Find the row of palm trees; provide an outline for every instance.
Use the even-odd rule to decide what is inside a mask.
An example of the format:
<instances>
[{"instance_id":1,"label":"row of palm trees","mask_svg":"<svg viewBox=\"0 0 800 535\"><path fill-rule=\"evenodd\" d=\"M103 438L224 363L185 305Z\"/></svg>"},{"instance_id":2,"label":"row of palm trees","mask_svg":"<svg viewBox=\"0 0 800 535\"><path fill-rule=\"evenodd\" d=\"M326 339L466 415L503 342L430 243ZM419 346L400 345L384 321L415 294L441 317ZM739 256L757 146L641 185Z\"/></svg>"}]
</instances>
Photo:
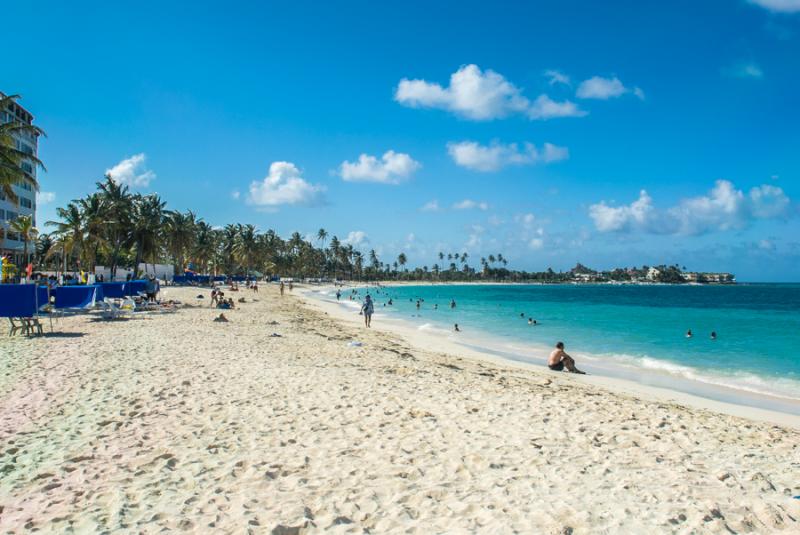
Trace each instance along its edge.
<instances>
[{"instance_id":1,"label":"row of palm trees","mask_svg":"<svg viewBox=\"0 0 800 535\"><path fill-rule=\"evenodd\" d=\"M35 250L37 269L93 271L96 265L109 266L113 275L119 267L137 267L141 264L172 263L177 274L188 268L201 273L253 275L257 276L276 275L304 278L329 278L371 280L386 279L469 280L493 276L495 262L505 266L507 260L500 254L481 259L481 272L467 265L468 253L438 253L441 263L409 270L407 254L401 253L391 262L382 261L374 249L365 253L320 228L314 239L302 237L297 231L285 240L272 230L260 232L252 224L230 224L217 229L191 211L168 210L165 202L156 194L131 193L127 187L107 176L97 184L97 191L57 209L58 220L45 223L54 230L37 237Z\"/></svg>"}]
</instances>

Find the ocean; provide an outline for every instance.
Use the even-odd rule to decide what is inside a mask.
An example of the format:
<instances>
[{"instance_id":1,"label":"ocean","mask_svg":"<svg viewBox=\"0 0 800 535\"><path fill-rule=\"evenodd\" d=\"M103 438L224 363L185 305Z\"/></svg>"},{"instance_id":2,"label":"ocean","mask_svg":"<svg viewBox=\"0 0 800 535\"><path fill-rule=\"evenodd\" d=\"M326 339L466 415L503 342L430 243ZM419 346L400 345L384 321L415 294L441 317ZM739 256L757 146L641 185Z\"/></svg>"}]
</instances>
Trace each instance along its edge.
<instances>
[{"instance_id":1,"label":"ocean","mask_svg":"<svg viewBox=\"0 0 800 535\"><path fill-rule=\"evenodd\" d=\"M544 365L549 350L559 341L566 343L566 349L588 373L618 377L725 401L800 414L800 284L740 284L727 286L650 285L430 285L356 289L360 300L368 291L376 301L375 323L386 317L412 323L415 327L509 359ZM349 288L342 295L343 307L356 305L348 300ZM336 301L332 291L325 290L320 297ZM453 333L453 324L458 323L462 332ZM453 309L448 305L452 299L458 305ZM685 336L688 329L694 333L690 339ZM536 320L536 326L529 325L529 319Z\"/></svg>"}]
</instances>

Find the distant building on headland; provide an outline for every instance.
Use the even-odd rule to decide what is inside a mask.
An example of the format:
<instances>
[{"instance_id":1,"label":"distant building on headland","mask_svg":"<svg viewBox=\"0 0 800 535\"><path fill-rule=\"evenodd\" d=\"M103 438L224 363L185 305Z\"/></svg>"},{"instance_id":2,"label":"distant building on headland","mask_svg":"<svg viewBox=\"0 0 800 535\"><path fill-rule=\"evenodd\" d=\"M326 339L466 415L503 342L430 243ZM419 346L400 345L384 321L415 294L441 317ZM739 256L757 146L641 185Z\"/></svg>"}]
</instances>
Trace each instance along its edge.
<instances>
[{"instance_id":1,"label":"distant building on headland","mask_svg":"<svg viewBox=\"0 0 800 535\"><path fill-rule=\"evenodd\" d=\"M0 190L0 225L3 231L0 237L0 256L10 256L17 265L26 263L28 259L22 259L23 253L23 243L15 233L8 231L9 223L21 215L31 215L35 226L36 222L36 166L32 160L23 159L21 166L25 174L25 178L13 186L18 199L17 203L11 200ZM7 109L0 110L0 123L18 122L30 125L34 119L33 115L17 103L11 103ZM28 155L36 156L38 151L38 136L29 134L25 132L18 132L12 134L16 149ZM0 96L6 96L0 91Z\"/></svg>"},{"instance_id":2,"label":"distant building on headland","mask_svg":"<svg viewBox=\"0 0 800 535\"><path fill-rule=\"evenodd\" d=\"M682 274L686 282L695 283L735 283L735 276L730 273L718 273L710 272L706 273L696 272L686 272Z\"/></svg>"},{"instance_id":3,"label":"distant building on headland","mask_svg":"<svg viewBox=\"0 0 800 535\"><path fill-rule=\"evenodd\" d=\"M735 277L732 273L702 272L687 272L682 270L676 265L669 266L665 265L621 268L605 271L596 271L579 263L575 267L565 274L564 280L575 283L634 283L645 284L658 283L681 284L685 283L702 284L735 284Z\"/></svg>"}]
</instances>

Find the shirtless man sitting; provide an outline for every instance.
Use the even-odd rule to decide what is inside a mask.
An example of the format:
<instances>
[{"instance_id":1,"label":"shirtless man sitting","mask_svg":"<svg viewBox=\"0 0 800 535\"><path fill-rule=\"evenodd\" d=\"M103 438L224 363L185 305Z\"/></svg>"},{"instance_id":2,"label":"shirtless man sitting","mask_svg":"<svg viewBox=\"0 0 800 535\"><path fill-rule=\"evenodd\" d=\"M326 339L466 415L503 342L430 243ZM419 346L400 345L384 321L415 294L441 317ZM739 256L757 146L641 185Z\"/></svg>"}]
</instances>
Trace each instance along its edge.
<instances>
[{"instance_id":1,"label":"shirtless man sitting","mask_svg":"<svg viewBox=\"0 0 800 535\"><path fill-rule=\"evenodd\" d=\"M548 367L552 370L557 371L561 371L565 368L572 373L585 374L585 372L581 371L576 368L574 359L565 352L563 342L558 342L555 349L551 353L548 359Z\"/></svg>"}]
</instances>

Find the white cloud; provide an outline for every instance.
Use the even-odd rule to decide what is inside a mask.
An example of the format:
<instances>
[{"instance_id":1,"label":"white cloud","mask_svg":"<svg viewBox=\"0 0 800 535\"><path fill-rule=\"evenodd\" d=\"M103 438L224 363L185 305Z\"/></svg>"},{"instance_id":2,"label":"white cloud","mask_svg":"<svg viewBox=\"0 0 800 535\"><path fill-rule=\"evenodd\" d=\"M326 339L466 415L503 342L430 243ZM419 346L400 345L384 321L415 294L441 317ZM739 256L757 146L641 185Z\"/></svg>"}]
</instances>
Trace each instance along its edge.
<instances>
[{"instance_id":1,"label":"white cloud","mask_svg":"<svg viewBox=\"0 0 800 535\"><path fill-rule=\"evenodd\" d=\"M777 248L776 247L775 243L771 240L767 239L762 239L757 243L757 247L762 250L769 251L773 251Z\"/></svg>"},{"instance_id":2,"label":"white cloud","mask_svg":"<svg viewBox=\"0 0 800 535\"><path fill-rule=\"evenodd\" d=\"M478 209L483 211L488 210L489 206L487 202L480 202L469 199L464 199L464 200L457 202L453 204L452 208L456 210L463 210Z\"/></svg>"},{"instance_id":3,"label":"white cloud","mask_svg":"<svg viewBox=\"0 0 800 535\"><path fill-rule=\"evenodd\" d=\"M52 202L56 199L56 195L54 192L40 191L36 193L36 204L41 206L48 204Z\"/></svg>"},{"instance_id":4,"label":"white cloud","mask_svg":"<svg viewBox=\"0 0 800 535\"><path fill-rule=\"evenodd\" d=\"M432 200L427 203L420 208L421 211L426 212L435 212L440 210L440 206L437 200Z\"/></svg>"},{"instance_id":5,"label":"white cloud","mask_svg":"<svg viewBox=\"0 0 800 535\"><path fill-rule=\"evenodd\" d=\"M562 84L566 85L570 85L570 77L557 70L547 70L544 74L549 80L550 85Z\"/></svg>"},{"instance_id":6,"label":"white cloud","mask_svg":"<svg viewBox=\"0 0 800 535\"><path fill-rule=\"evenodd\" d=\"M637 87L634 87L633 92L635 96L641 100L645 100L645 96L644 92L641 88Z\"/></svg>"},{"instance_id":7,"label":"white cloud","mask_svg":"<svg viewBox=\"0 0 800 535\"><path fill-rule=\"evenodd\" d=\"M754 61L746 61L735 65L729 70L730 75L741 78L750 78L761 79L764 75L762 70Z\"/></svg>"},{"instance_id":8,"label":"white cloud","mask_svg":"<svg viewBox=\"0 0 800 535\"><path fill-rule=\"evenodd\" d=\"M544 244L544 240L541 238L537 237L530 240L528 245L531 249L535 250L539 250L543 248Z\"/></svg>"},{"instance_id":9,"label":"white cloud","mask_svg":"<svg viewBox=\"0 0 800 535\"><path fill-rule=\"evenodd\" d=\"M567 148L545 143L541 152L533 144L525 143L521 149L516 143L504 144L494 142L490 145L486 146L473 141L448 142L448 153L457 165L477 171L487 172L498 170L508 165L522 165L540 162L548 163L566 159L570 155Z\"/></svg>"},{"instance_id":10,"label":"white cloud","mask_svg":"<svg viewBox=\"0 0 800 535\"><path fill-rule=\"evenodd\" d=\"M234 189L236 190L231 191L231 195L232 199L237 200L239 199L241 194L239 190L238 189Z\"/></svg>"},{"instance_id":11,"label":"white cloud","mask_svg":"<svg viewBox=\"0 0 800 535\"><path fill-rule=\"evenodd\" d=\"M392 150L388 150L383 155L380 160L373 155L361 154L357 162L353 163L345 160L340 167L339 174L346 181L352 181L375 182L391 184L396 184L407 178L414 172L421 167L420 163L411 158L407 153L397 153Z\"/></svg>"},{"instance_id":12,"label":"white cloud","mask_svg":"<svg viewBox=\"0 0 800 535\"><path fill-rule=\"evenodd\" d=\"M528 110L528 116L532 119L544 120L563 117L583 117L589 113L578 108L576 104L570 101L557 102L552 100L546 95L542 93L533 103Z\"/></svg>"},{"instance_id":13,"label":"white cloud","mask_svg":"<svg viewBox=\"0 0 800 535\"><path fill-rule=\"evenodd\" d=\"M752 3L774 12L791 13L800 12L800 0L748 0Z\"/></svg>"},{"instance_id":14,"label":"white cloud","mask_svg":"<svg viewBox=\"0 0 800 535\"><path fill-rule=\"evenodd\" d=\"M609 78L604 78L597 75L582 82L577 89L576 96L582 99L598 99L605 100L619 97L631 91L630 89L626 88L623 84L617 77ZM639 98L643 98L643 91L636 87L633 91Z\"/></svg>"},{"instance_id":15,"label":"white cloud","mask_svg":"<svg viewBox=\"0 0 800 535\"><path fill-rule=\"evenodd\" d=\"M638 231L665 234L696 235L719 231L744 228L757 219L773 219L785 216L791 202L780 187L765 185L752 188L747 195L742 191L735 188L731 182L719 179L708 195L684 199L678 205L662 210L655 209L651 197L642 189L638 199L629 205L614 207L602 202L589 206L589 213L597 229L602 232L615 232Z\"/></svg>"},{"instance_id":16,"label":"white cloud","mask_svg":"<svg viewBox=\"0 0 800 535\"><path fill-rule=\"evenodd\" d=\"M343 243L351 245L356 248L364 245L370 242L367 235L364 231L358 230L349 232L346 238L342 240Z\"/></svg>"},{"instance_id":17,"label":"white cloud","mask_svg":"<svg viewBox=\"0 0 800 535\"><path fill-rule=\"evenodd\" d=\"M535 221L535 215L531 213L527 213L525 214L521 214L514 217L515 221L521 224L524 228L529 229L531 228Z\"/></svg>"},{"instance_id":18,"label":"white cloud","mask_svg":"<svg viewBox=\"0 0 800 535\"><path fill-rule=\"evenodd\" d=\"M643 227L649 222L650 216L653 210L652 199L645 190L641 190L640 194L638 199L629 205L618 207L612 207L603 202L590 206L589 211L589 215L593 220L597 229L602 232L619 231L627 230L634 226Z\"/></svg>"},{"instance_id":19,"label":"white cloud","mask_svg":"<svg viewBox=\"0 0 800 535\"><path fill-rule=\"evenodd\" d=\"M146 155L143 153L139 153L121 161L114 166L106 170L106 175L110 176L116 183L132 187L147 187L156 177L155 173L146 169L145 165Z\"/></svg>"},{"instance_id":20,"label":"white cloud","mask_svg":"<svg viewBox=\"0 0 800 535\"><path fill-rule=\"evenodd\" d=\"M490 120L517 114L527 115L530 119L545 119L555 117L577 116L586 115L570 102L556 103L544 95L539 96L533 104L522 94L521 90L498 73L488 69L483 72L476 64L464 65L451 75L449 87L443 87L439 84L418 79L414 80L402 79L395 90L395 100L405 106L443 109L472 120Z\"/></svg>"},{"instance_id":21,"label":"white cloud","mask_svg":"<svg viewBox=\"0 0 800 535\"><path fill-rule=\"evenodd\" d=\"M248 203L260 206L274 207L281 205L310 204L319 201L325 188L320 185L313 185L302 178L301 172L292 162L276 161L271 164L268 175L261 181L253 181L249 188Z\"/></svg>"}]
</instances>

